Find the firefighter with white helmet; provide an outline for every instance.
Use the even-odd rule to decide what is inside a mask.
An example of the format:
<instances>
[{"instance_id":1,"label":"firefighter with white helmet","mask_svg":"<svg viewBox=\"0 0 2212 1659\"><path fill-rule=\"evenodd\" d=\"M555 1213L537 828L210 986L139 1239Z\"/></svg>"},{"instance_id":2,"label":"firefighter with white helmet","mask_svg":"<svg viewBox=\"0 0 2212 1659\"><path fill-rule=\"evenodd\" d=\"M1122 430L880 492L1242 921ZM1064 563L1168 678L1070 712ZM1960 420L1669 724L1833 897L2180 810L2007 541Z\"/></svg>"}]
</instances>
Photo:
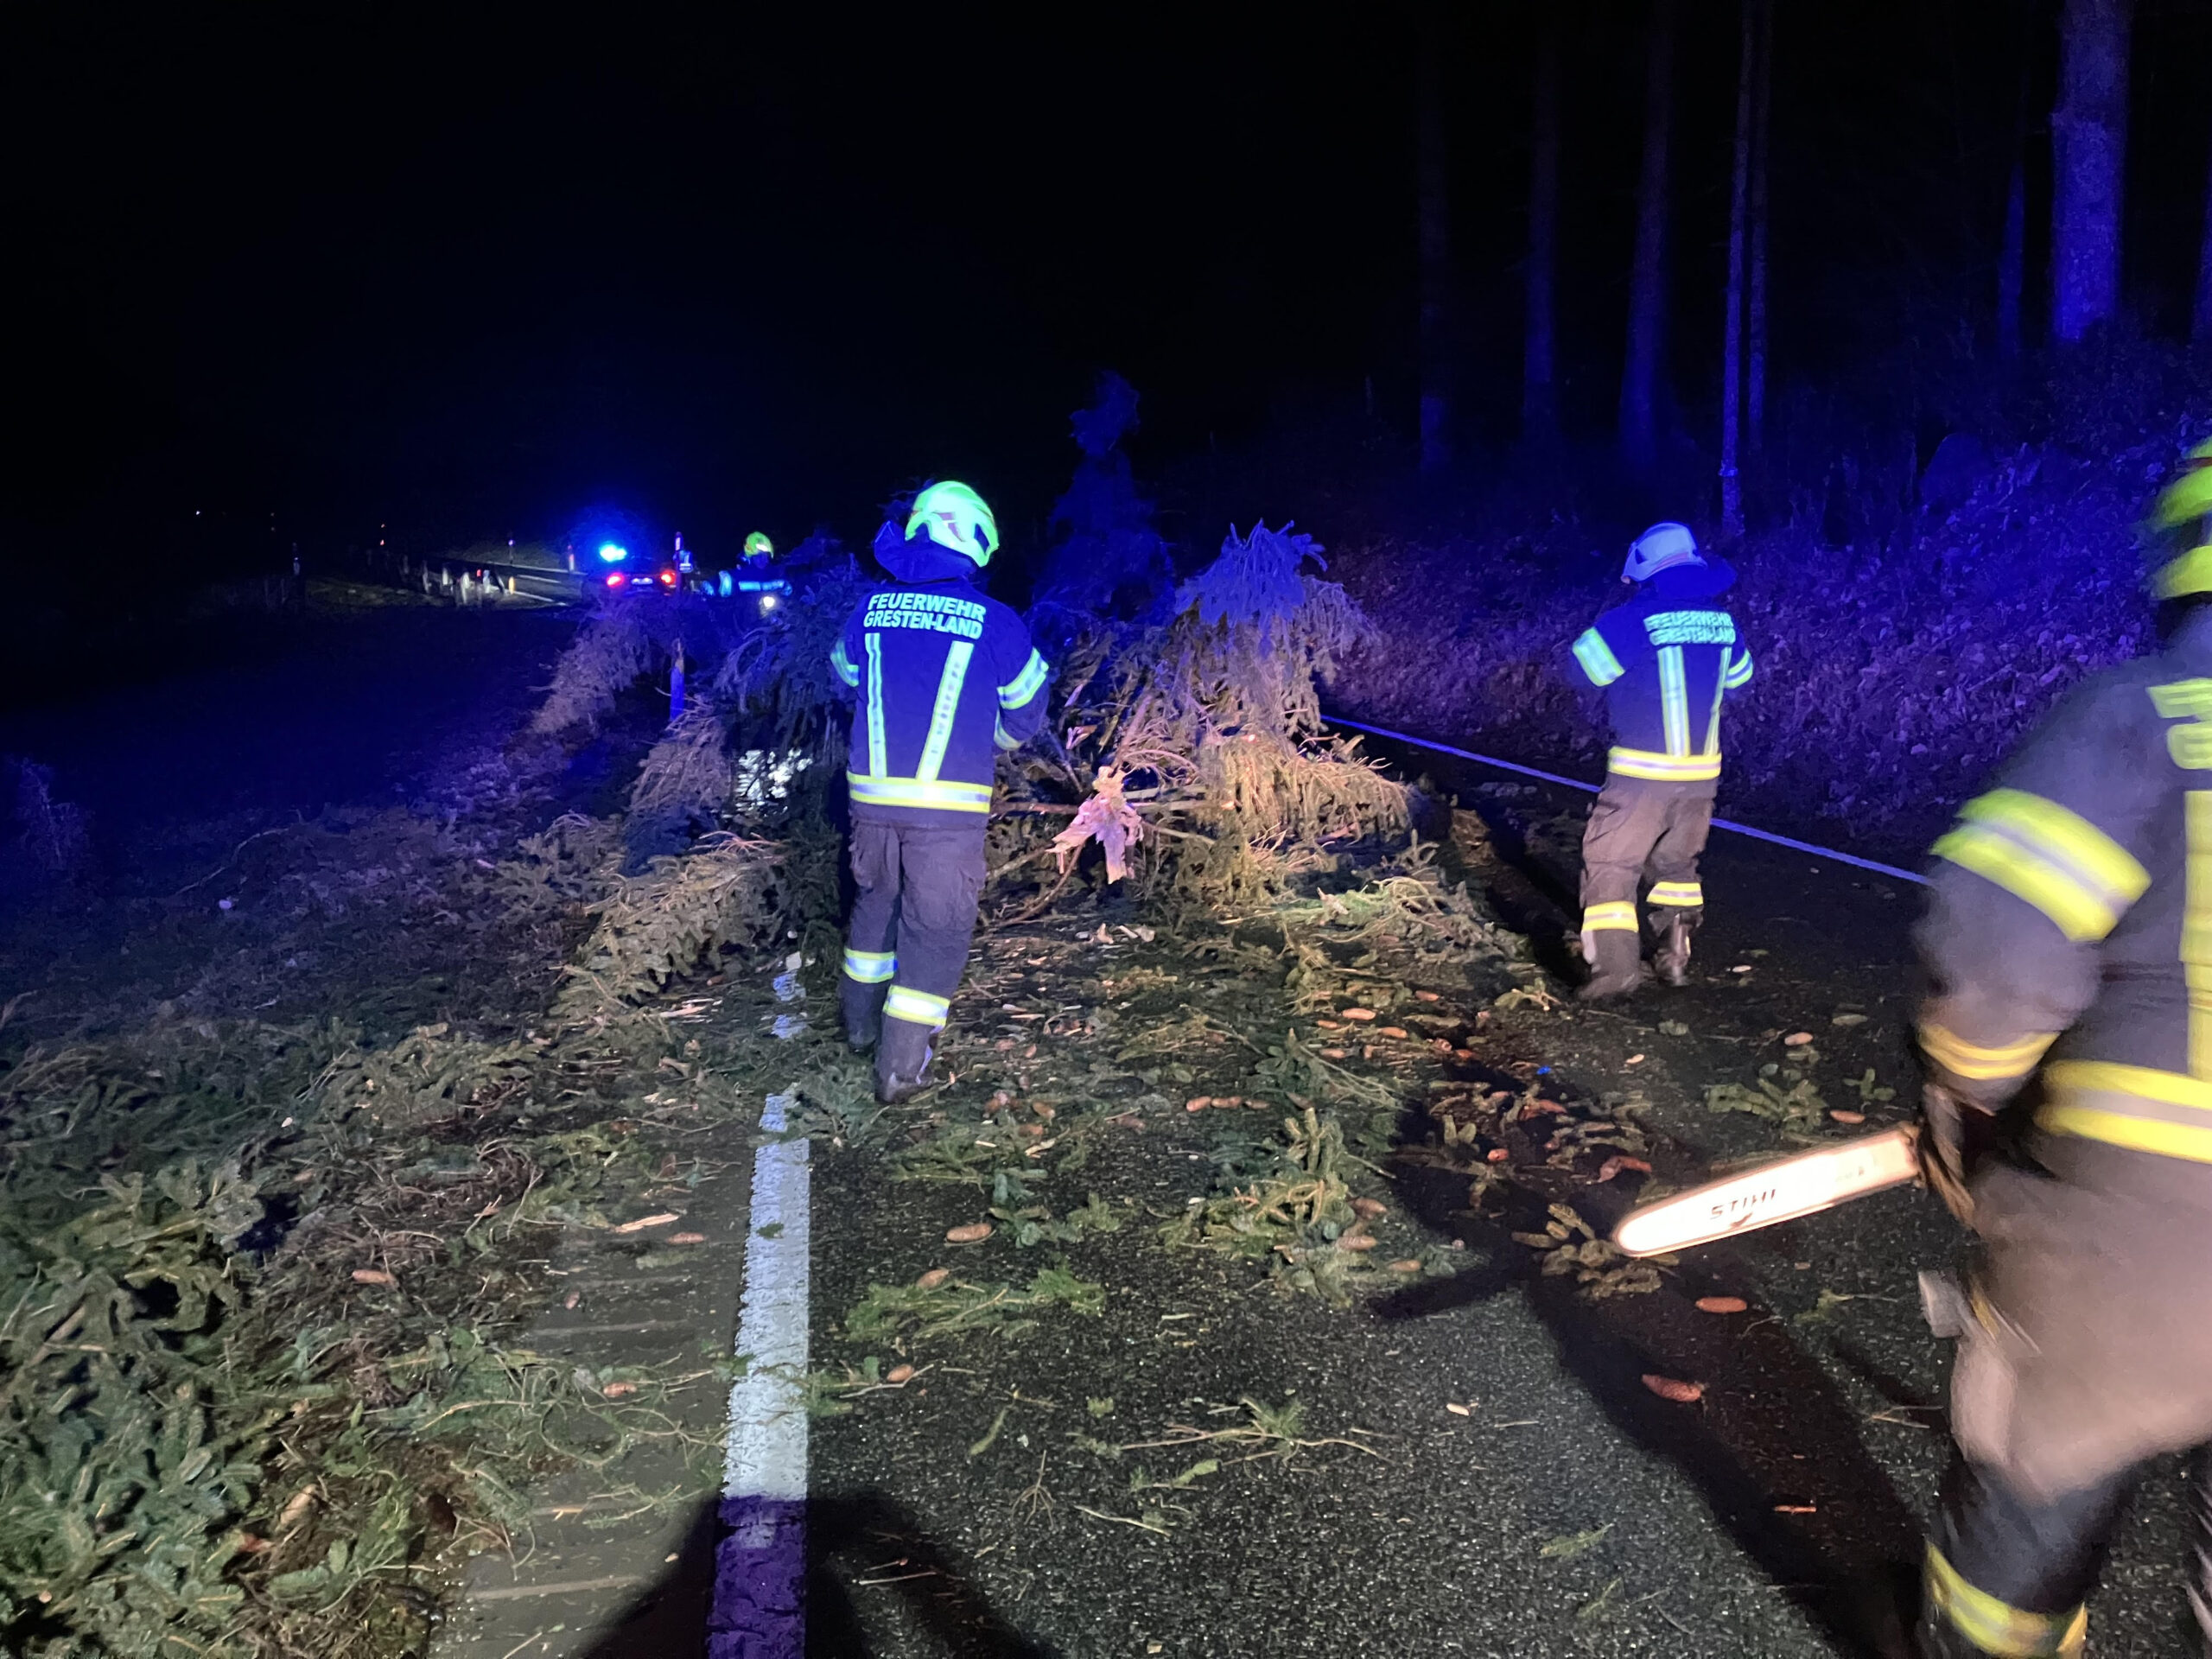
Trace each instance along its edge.
<instances>
[{"instance_id":1,"label":"firefighter with white helmet","mask_svg":"<svg viewBox=\"0 0 2212 1659\"><path fill-rule=\"evenodd\" d=\"M1705 557L1688 528L1671 521L1654 524L1630 543L1621 580L1638 588L1632 599L1605 612L1573 643L1572 653L1582 678L1605 691L1614 738L1606 782L1591 813L1583 842L1581 949L1592 975L1579 994L1586 1001L1612 998L1636 989L1642 979L1637 904L1644 876L1652 878L1647 899L1660 976L1675 985L1686 979L1692 933L1702 919L1704 899L1698 863L1708 836L1721 761L1720 718L1723 698L1751 680L1754 666L1729 611L1719 601L1735 577L1726 562Z\"/></svg>"},{"instance_id":2,"label":"firefighter with white helmet","mask_svg":"<svg viewBox=\"0 0 2212 1659\"><path fill-rule=\"evenodd\" d=\"M885 524L874 549L895 583L872 594L855 610L831 655L834 670L857 694L848 773L852 817L851 867L858 891L850 920L841 985L846 1036L857 1051L874 1047L878 1099L896 1104L930 1085L929 1064L962 977L976 923L997 753L1018 747L1038 730L1046 714L1048 669L1018 613L981 592L978 579L1000 543L995 519L984 499L966 484L944 480L919 492L904 524Z\"/></svg>"}]
</instances>

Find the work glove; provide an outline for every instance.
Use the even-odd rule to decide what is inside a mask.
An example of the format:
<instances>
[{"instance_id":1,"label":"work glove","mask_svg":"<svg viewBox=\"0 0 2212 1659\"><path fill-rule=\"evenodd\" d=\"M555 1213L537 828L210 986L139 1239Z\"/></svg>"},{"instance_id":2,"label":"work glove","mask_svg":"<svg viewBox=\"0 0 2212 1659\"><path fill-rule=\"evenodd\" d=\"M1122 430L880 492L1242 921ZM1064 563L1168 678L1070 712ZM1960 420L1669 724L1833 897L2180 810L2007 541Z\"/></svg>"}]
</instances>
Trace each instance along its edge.
<instances>
[{"instance_id":1,"label":"work glove","mask_svg":"<svg viewBox=\"0 0 2212 1659\"><path fill-rule=\"evenodd\" d=\"M1974 1224L1974 1207L1969 1187L1974 1170L1995 1138L1997 1119L1993 1112L1930 1081L1922 1085L1921 1122L1916 1147L1924 1182L1961 1223L1971 1229Z\"/></svg>"}]
</instances>

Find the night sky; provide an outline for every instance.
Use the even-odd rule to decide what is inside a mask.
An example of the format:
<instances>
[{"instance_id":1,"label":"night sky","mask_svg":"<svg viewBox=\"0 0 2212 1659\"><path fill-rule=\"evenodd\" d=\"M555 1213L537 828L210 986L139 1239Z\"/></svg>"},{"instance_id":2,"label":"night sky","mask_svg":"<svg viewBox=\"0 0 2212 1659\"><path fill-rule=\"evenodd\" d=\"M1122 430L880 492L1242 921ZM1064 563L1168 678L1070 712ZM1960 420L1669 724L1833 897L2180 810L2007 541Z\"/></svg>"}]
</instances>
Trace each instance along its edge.
<instances>
[{"instance_id":1,"label":"night sky","mask_svg":"<svg viewBox=\"0 0 2212 1659\"><path fill-rule=\"evenodd\" d=\"M1371 378L1381 415L1409 430L1414 380L1414 11L1381 3L1350 9L1191 8L1029 14L799 7L683 20L622 7L588 21L544 8L498 22L385 9L13 10L6 25L13 321L6 349L19 424L0 507L0 558L16 566L73 547L125 567L358 542L385 522L420 547L561 533L593 500L617 502L709 549L759 524L789 542L817 522L864 537L883 499L925 474L967 476L1001 502L1014 535L1042 518L1073 459L1065 421L1102 366L1119 369L1146 397L1139 469L1357 406ZM1839 386L1886 351L1985 330L1996 230L2018 110L2047 107L2054 29L2042 8L1994 0L1785 4L1777 50L1774 227L1777 372L1783 386ZM1461 449L1477 467L1514 435L1532 34L1528 8L1446 9ZM1578 0L1568 9L1560 345L1571 429L1602 439L1615 389L1642 98L1643 4ZM2131 166L2130 296L2147 327L2183 323L2204 195L2212 3L2142 0ZM1737 10L1686 0L1677 93L1675 385L1694 431L1715 375ZM230 537L189 540L194 509Z\"/></svg>"}]
</instances>

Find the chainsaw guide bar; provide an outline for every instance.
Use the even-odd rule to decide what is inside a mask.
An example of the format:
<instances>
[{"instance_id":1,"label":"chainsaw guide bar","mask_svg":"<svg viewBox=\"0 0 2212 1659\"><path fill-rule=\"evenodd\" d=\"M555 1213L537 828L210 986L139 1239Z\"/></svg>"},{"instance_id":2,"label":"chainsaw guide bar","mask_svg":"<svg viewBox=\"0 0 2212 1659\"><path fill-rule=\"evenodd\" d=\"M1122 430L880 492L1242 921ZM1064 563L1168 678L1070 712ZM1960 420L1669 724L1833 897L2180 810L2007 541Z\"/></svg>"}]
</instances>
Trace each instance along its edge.
<instances>
[{"instance_id":1,"label":"chainsaw guide bar","mask_svg":"<svg viewBox=\"0 0 2212 1659\"><path fill-rule=\"evenodd\" d=\"M1906 1126L1749 1167L1638 1208L1622 1219L1612 1237L1615 1246L1631 1257L1671 1253L1821 1211L1844 1202L1914 1181L1919 1178L1916 1128Z\"/></svg>"}]
</instances>

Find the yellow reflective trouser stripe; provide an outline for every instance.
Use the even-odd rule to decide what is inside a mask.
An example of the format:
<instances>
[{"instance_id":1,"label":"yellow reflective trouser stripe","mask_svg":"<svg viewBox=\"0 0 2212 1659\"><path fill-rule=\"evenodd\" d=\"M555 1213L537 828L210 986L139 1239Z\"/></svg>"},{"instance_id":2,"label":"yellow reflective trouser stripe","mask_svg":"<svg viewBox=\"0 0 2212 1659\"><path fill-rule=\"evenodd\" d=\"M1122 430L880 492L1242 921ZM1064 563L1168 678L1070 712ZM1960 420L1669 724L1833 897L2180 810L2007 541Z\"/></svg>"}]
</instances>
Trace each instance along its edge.
<instances>
[{"instance_id":1,"label":"yellow reflective trouser stripe","mask_svg":"<svg viewBox=\"0 0 2212 1659\"><path fill-rule=\"evenodd\" d=\"M1573 643L1573 652L1592 683L1601 687L1609 685L1625 671L1607 643L1595 627L1585 631Z\"/></svg>"},{"instance_id":2,"label":"yellow reflective trouser stripe","mask_svg":"<svg viewBox=\"0 0 2212 1659\"><path fill-rule=\"evenodd\" d=\"M2185 899L2180 945L2189 1003L2188 1053L2190 1075L2199 1078L2212 1077L2212 791L2191 791L2185 793Z\"/></svg>"},{"instance_id":3,"label":"yellow reflective trouser stripe","mask_svg":"<svg viewBox=\"0 0 2212 1659\"><path fill-rule=\"evenodd\" d=\"M1637 925L1635 906L1626 901L1609 901L1586 906L1583 913L1582 929L1585 932L1611 930L1636 931Z\"/></svg>"},{"instance_id":4,"label":"yellow reflective trouser stripe","mask_svg":"<svg viewBox=\"0 0 2212 1659\"><path fill-rule=\"evenodd\" d=\"M942 1027L946 1023L950 1004L948 998L894 984L887 995L884 1012L887 1017L936 1027Z\"/></svg>"},{"instance_id":5,"label":"yellow reflective trouser stripe","mask_svg":"<svg viewBox=\"0 0 2212 1659\"><path fill-rule=\"evenodd\" d=\"M1959 1077L1973 1080L1993 1080L2023 1076L2031 1069L2054 1040L2056 1033L2034 1033L2009 1044L1987 1046L1969 1042L1937 1024L1921 1025L1918 1033L1922 1047L1930 1058Z\"/></svg>"},{"instance_id":6,"label":"yellow reflective trouser stripe","mask_svg":"<svg viewBox=\"0 0 2212 1659\"><path fill-rule=\"evenodd\" d=\"M1972 1586L1932 1544L1925 1563L1924 1583L1929 1602L1956 1631L1984 1652L2001 1659L2077 1659L2085 1650L2087 1609L2080 1607L2062 1614L2037 1614L2018 1609Z\"/></svg>"},{"instance_id":7,"label":"yellow reflective trouser stripe","mask_svg":"<svg viewBox=\"0 0 2212 1659\"><path fill-rule=\"evenodd\" d=\"M860 951L849 947L844 951L842 967L845 976L860 982L871 984L887 982L894 977L896 969L895 953Z\"/></svg>"},{"instance_id":8,"label":"yellow reflective trouser stripe","mask_svg":"<svg viewBox=\"0 0 2212 1659\"><path fill-rule=\"evenodd\" d=\"M1679 756L1617 747L1609 750L1609 771L1620 775L1659 781L1700 781L1719 778L1722 758L1718 752L1700 755Z\"/></svg>"},{"instance_id":9,"label":"yellow reflective trouser stripe","mask_svg":"<svg viewBox=\"0 0 2212 1659\"><path fill-rule=\"evenodd\" d=\"M1701 906L1703 903L1701 884L1695 881L1669 881L1655 884L1649 895L1649 900L1652 905L1691 907Z\"/></svg>"},{"instance_id":10,"label":"yellow reflective trouser stripe","mask_svg":"<svg viewBox=\"0 0 2212 1659\"><path fill-rule=\"evenodd\" d=\"M856 804L920 807L938 810L988 813L993 786L950 781L869 776L848 772L848 780L851 800Z\"/></svg>"}]
</instances>

